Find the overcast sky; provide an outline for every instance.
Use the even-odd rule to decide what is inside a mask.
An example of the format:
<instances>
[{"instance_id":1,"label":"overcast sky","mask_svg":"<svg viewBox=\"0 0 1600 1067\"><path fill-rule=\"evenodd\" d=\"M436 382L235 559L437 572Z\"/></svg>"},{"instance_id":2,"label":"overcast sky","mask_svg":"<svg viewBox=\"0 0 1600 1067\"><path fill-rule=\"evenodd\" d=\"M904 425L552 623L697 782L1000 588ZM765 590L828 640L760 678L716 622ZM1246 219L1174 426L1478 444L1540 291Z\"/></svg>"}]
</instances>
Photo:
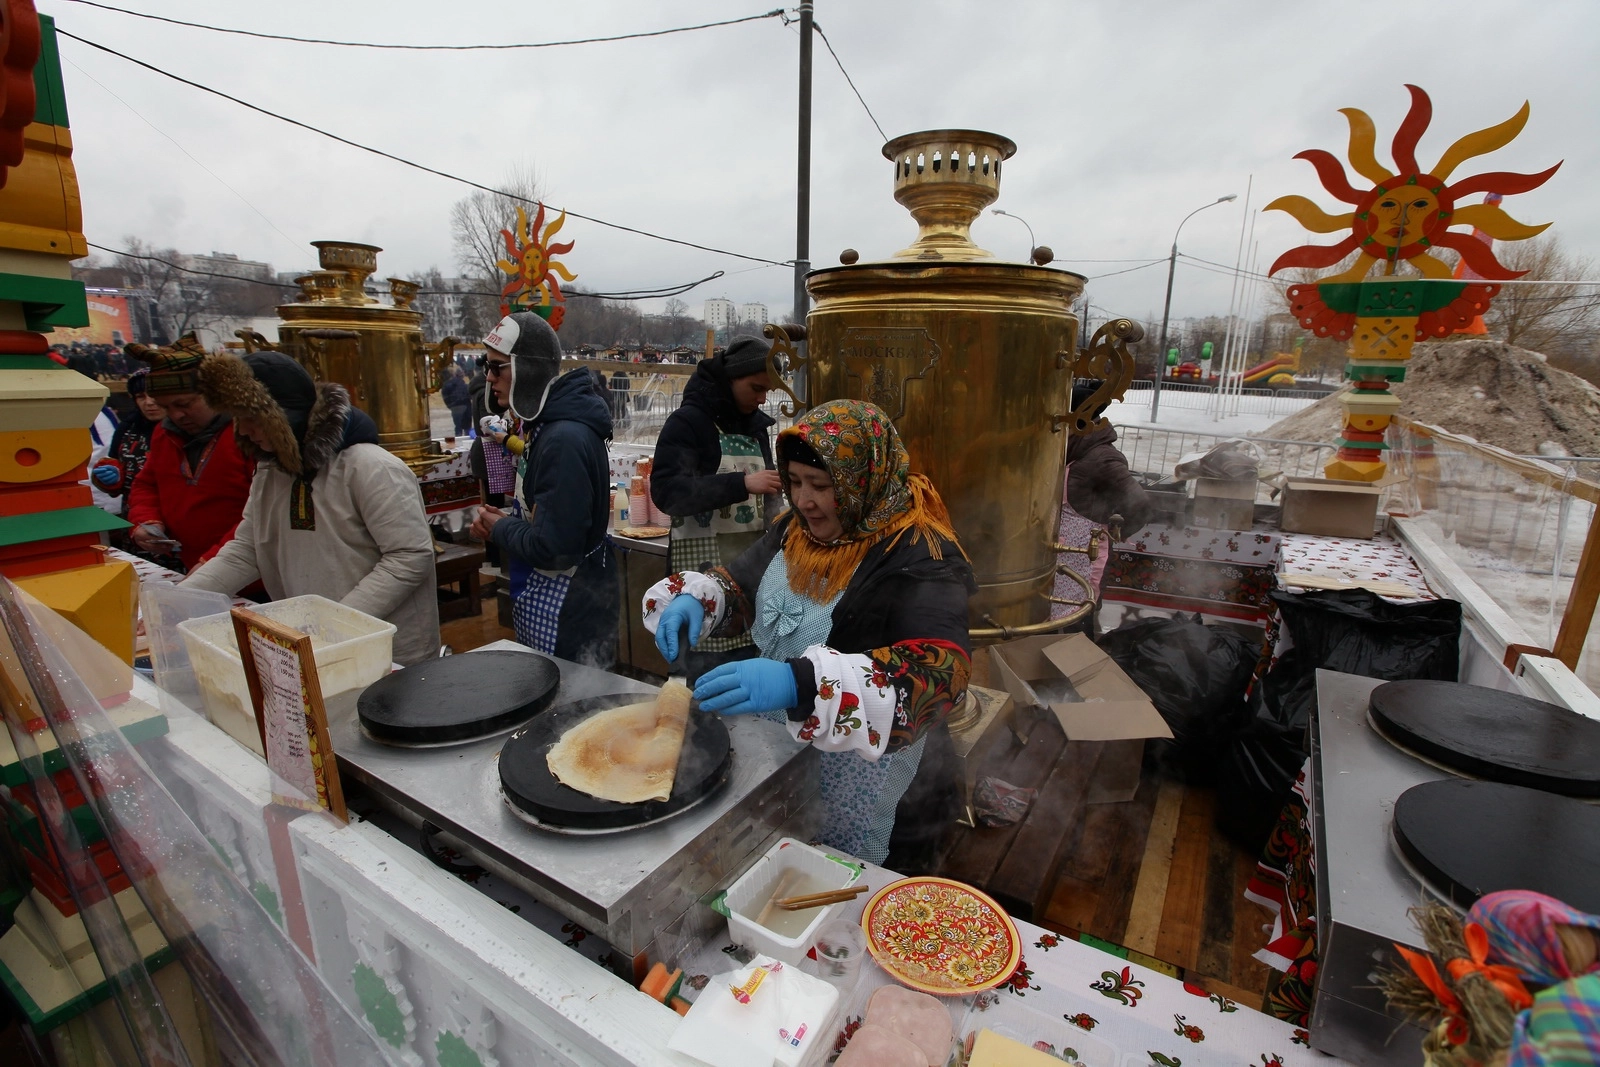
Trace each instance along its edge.
<instances>
[{"instance_id":1,"label":"overcast sky","mask_svg":"<svg viewBox=\"0 0 1600 1067\"><path fill-rule=\"evenodd\" d=\"M1227 192L1240 199L1199 214L1183 228L1179 251L1231 266L1239 246L1246 187L1253 174L1252 208L1293 192L1340 211L1296 152L1322 147L1344 160L1349 132L1339 107L1360 107L1375 119L1382 163L1414 82L1431 94L1435 115L1417 155L1425 167L1461 135L1507 119L1528 99L1532 119L1509 147L1463 165L1454 178L1484 170L1537 171L1566 160L1545 187L1505 200L1513 218L1551 226L1571 251L1600 259L1600 204L1591 191L1600 168L1600 5L1591 0L1429 4L1240 2L817 0L816 16L887 135L951 126L999 131L1019 144L996 205L1025 218L1062 266L1094 278L1164 257L1185 214ZM535 170L550 204L657 233L776 261L794 257L797 29L772 19L642 40L515 52L399 52L274 42L161 24L64 0L37 0L61 27L171 72L372 146L493 186L520 167ZM278 122L63 38L66 91L89 241L116 248L129 235L186 252L226 251L290 270L315 268L313 239L341 238L382 245L381 274L453 269L449 207L472 190ZM175 18L279 34L404 43L541 42L660 29L763 13L773 0L584 1L580 3L389 0L107 0ZM892 198L882 139L819 40L814 79L812 262L831 266L846 246L878 259L910 243L916 227ZM695 310L712 295L788 308L792 272L569 220L563 235L578 243L565 260L586 288L651 289L727 271L684 297ZM1160 315L1165 262L1089 282L1095 314ZM1179 260L1173 317L1226 312L1232 278ZM986 214L973 228L976 241L1005 258L1024 259L1028 233L1017 221ZM1255 234L1263 264L1309 237L1286 214L1257 214Z\"/></svg>"}]
</instances>

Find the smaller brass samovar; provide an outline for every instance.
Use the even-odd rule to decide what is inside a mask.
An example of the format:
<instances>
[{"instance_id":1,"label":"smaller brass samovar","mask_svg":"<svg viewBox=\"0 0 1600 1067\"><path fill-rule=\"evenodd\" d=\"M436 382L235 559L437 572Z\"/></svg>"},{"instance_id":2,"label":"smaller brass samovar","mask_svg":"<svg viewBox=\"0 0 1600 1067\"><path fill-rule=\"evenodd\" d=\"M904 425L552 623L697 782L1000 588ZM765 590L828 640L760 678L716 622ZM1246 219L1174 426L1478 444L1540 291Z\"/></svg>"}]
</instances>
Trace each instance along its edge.
<instances>
[{"instance_id":1,"label":"smaller brass samovar","mask_svg":"<svg viewBox=\"0 0 1600 1067\"><path fill-rule=\"evenodd\" d=\"M240 332L248 350L274 349L292 356L318 381L336 381L347 389L354 405L367 413L377 425L380 443L420 474L444 458L431 434L428 395L438 390L458 339L449 337L431 346L424 343L421 328L423 312L410 307L420 287L414 282L388 278L393 304L384 304L365 293L365 281L376 269L377 246L344 241L316 241L321 268L297 279L303 298L278 307L280 340L275 346L257 334Z\"/></svg>"}]
</instances>

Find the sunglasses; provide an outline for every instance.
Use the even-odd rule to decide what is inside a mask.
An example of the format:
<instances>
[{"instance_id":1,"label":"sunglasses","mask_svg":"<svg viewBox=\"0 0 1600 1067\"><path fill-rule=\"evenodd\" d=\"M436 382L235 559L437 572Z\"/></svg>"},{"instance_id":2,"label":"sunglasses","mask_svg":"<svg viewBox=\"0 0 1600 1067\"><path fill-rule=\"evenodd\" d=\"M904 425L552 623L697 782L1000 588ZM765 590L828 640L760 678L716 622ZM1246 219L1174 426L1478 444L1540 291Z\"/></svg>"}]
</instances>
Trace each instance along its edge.
<instances>
[{"instance_id":1,"label":"sunglasses","mask_svg":"<svg viewBox=\"0 0 1600 1067\"><path fill-rule=\"evenodd\" d=\"M496 377L502 374L508 373L511 365L509 361L494 361L484 360L482 364L486 377Z\"/></svg>"}]
</instances>

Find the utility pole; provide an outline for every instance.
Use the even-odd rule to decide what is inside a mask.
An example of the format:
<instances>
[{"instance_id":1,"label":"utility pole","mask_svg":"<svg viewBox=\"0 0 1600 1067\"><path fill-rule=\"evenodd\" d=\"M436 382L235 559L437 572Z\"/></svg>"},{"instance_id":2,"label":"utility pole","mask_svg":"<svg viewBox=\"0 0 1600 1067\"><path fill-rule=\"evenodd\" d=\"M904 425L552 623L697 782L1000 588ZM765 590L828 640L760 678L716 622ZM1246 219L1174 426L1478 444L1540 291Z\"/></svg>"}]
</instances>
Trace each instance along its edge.
<instances>
[{"instance_id":1,"label":"utility pole","mask_svg":"<svg viewBox=\"0 0 1600 1067\"><path fill-rule=\"evenodd\" d=\"M814 3L810 0L802 0L799 4L800 46L799 57L796 233L796 250L794 266L792 322L804 326L810 301L805 286L805 276L809 272L810 201ZM803 368L795 371L795 390L802 397L806 396Z\"/></svg>"}]
</instances>

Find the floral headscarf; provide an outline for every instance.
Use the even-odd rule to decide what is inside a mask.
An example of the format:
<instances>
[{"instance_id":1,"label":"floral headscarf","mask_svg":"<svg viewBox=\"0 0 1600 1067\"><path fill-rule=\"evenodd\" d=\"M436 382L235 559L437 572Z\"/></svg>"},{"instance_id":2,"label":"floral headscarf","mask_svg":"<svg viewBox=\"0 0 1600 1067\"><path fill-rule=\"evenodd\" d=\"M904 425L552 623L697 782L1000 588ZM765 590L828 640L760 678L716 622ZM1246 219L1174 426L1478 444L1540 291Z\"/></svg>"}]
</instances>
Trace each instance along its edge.
<instances>
[{"instance_id":1,"label":"floral headscarf","mask_svg":"<svg viewBox=\"0 0 1600 1067\"><path fill-rule=\"evenodd\" d=\"M1556 927L1566 925L1600 930L1600 916L1585 913L1548 896L1531 891L1509 890L1486 894L1473 905L1467 919L1482 926L1488 934L1492 960L1516 967L1525 981L1538 985L1552 985L1578 976L1572 973Z\"/></svg>"},{"instance_id":2,"label":"floral headscarf","mask_svg":"<svg viewBox=\"0 0 1600 1067\"><path fill-rule=\"evenodd\" d=\"M823 461L834 484L842 535L831 543L813 538L798 512L785 541L784 553L792 590L826 602L843 589L873 544L911 528L913 541L926 537L933 558L942 558L944 541L960 550L945 505L926 476L911 472L908 453L891 421L877 406L858 400L835 400L811 409L797 424L778 435L779 475L793 510L786 443L802 441Z\"/></svg>"}]
</instances>

